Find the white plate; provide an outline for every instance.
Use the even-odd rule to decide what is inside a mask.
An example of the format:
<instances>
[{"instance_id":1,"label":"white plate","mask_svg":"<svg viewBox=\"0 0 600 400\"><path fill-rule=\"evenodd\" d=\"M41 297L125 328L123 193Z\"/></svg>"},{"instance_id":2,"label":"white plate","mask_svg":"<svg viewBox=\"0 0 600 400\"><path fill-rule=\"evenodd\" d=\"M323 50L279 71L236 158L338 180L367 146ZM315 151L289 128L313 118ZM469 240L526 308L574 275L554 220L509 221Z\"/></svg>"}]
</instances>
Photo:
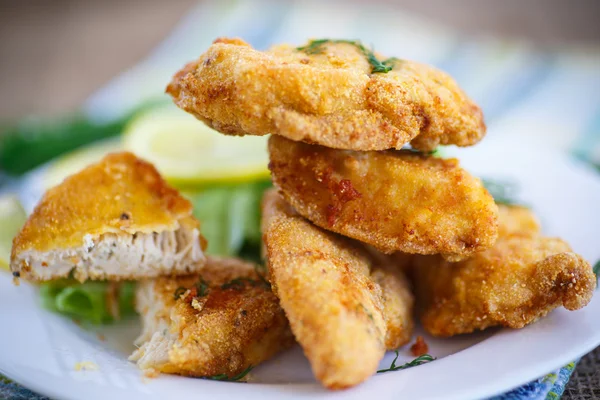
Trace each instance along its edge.
<instances>
[{"instance_id":1,"label":"white plate","mask_svg":"<svg viewBox=\"0 0 600 400\"><path fill-rule=\"evenodd\" d=\"M101 329L107 340L99 340L96 332L86 331L69 320L45 311L39 307L35 290L25 284L14 288L8 274L0 274L0 372L31 389L54 398L128 400L188 397L214 399L238 397L247 399L319 398L324 397L349 399L372 398L467 399L493 396L533 380L577 358L600 344L600 300L597 296L586 309L575 312L559 309L539 322L520 330L494 329L478 334L443 340L426 337L431 352L438 360L415 368L377 375L359 387L340 392L327 392L314 381L308 364L299 348L293 349L251 371L252 382L247 384L209 381L165 375L155 379L143 378L137 368L126 360L132 349L131 341L139 328L136 320ZM461 157L465 166L478 175L496 178L507 178L517 181L521 188L520 197L534 208L541 217L546 233L563 237L571 243L575 250L594 262L600 257L600 225L597 210L600 199L600 180L592 170L553 151L537 148L524 150L491 137L475 148L446 150ZM75 371L75 363L89 361L99 366L97 371ZM403 362L412 359L407 350L402 348L401 355ZM389 366L393 354L388 354L380 366Z\"/></svg>"}]
</instances>

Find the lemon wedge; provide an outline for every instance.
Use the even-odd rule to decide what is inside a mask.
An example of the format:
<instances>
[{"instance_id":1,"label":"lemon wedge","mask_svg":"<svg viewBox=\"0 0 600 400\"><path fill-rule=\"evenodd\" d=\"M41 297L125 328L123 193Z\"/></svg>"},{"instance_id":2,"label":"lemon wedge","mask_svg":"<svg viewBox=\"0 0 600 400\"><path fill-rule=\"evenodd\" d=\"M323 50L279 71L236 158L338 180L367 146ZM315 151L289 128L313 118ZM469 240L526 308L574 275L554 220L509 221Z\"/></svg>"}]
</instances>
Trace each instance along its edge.
<instances>
[{"instance_id":1,"label":"lemon wedge","mask_svg":"<svg viewBox=\"0 0 600 400\"><path fill-rule=\"evenodd\" d=\"M59 184L67 177L80 171L89 165L99 161L107 154L113 152L117 152L122 150L122 146L120 138L112 138L96 142L80 148L58 158L57 160L50 164L43 177L42 184L45 190Z\"/></svg>"},{"instance_id":2,"label":"lemon wedge","mask_svg":"<svg viewBox=\"0 0 600 400\"><path fill-rule=\"evenodd\" d=\"M0 268L8 270L12 241L14 237L25 222L26 220L26 214L16 196L14 195L5 195L0 197Z\"/></svg>"},{"instance_id":3,"label":"lemon wedge","mask_svg":"<svg viewBox=\"0 0 600 400\"><path fill-rule=\"evenodd\" d=\"M141 158L153 163L162 175L168 180L179 186L225 182L229 183L252 181L269 176L268 165L267 136L253 136L237 137L220 134L189 114L172 106L148 111L137 117L126 127L123 137L124 148L134 153Z\"/></svg>"}]
</instances>

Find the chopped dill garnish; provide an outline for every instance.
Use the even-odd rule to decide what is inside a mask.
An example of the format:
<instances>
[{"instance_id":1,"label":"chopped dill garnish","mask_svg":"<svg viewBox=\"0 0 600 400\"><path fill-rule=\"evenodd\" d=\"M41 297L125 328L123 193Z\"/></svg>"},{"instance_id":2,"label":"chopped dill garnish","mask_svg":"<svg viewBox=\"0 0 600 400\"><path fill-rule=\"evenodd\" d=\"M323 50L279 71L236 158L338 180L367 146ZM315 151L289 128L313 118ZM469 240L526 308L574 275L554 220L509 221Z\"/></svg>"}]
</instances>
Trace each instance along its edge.
<instances>
[{"instance_id":1,"label":"chopped dill garnish","mask_svg":"<svg viewBox=\"0 0 600 400\"><path fill-rule=\"evenodd\" d=\"M319 39L317 40L311 40L307 46L297 47L296 50L305 52L306 54L310 55L314 54L318 54L322 52L322 47L325 43L332 42L337 42L332 40L326 39Z\"/></svg>"},{"instance_id":2,"label":"chopped dill garnish","mask_svg":"<svg viewBox=\"0 0 600 400\"><path fill-rule=\"evenodd\" d=\"M196 293L194 297L203 297L207 295L209 291L209 283L205 281L201 276L199 281L194 284L195 290L196 288ZM184 287L178 287L174 293L174 298L175 300L179 299L182 295L186 293L188 289Z\"/></svg>"},{"instance_id":3,"label":"chopped dill garnish","mask_svg":"<svg viewBox=\"0 0 600 400\"><path fill-rule=\"evenodd\" d=\"M212 376L201 377L200 379L214 380L223 381L227 381L231 382L238 381L245 377L254 367L250 364L245 370L238 374L232 377L230 377L226 374L220 374Z\"/></svg>"},{"instance_id":4,"label":"chopped dill garnish","mask_svg":"<svg viewBox=\"0 0 600 400\"><path fill-rule=\"evenodd\" d=\"M428 354L422 355L407 363L400 365L396 365L399 356L399 352L395 349L396 356L392 362L389 368L376 371L378 373L382 373L400 370L409 368L417 366L436 360L436 358Z\"/></svg>"},{"instance_id":5,"label":"chopped dill garnish","mask_svg":"<svg viewBox=\"0 0 600 400\"><path fill-rule=\"evenodd\" d=\"M197 290L197 297L202 297L206 296L209 290L209 285L201 276L200 279L195 285Z\"/></svg>"},{"instance_id":6,"label":"chopped dill garnish","mask_svg":"<svg viewBox=\"0 0 600 400\"><path fill-rule=\"evenodd\" d=\"M362 309L362 310L367 317L373 322L374 322L374 318L371 312L365 307L363 303L359 303L357 307L358 309Z\"/></svg>"},{"instance_id":7,"label":"chopped dill garnish","mask_svg":"<svg viewBox=\"0 0 600 400\"><path fill-rule=\"evenodd\" d=\"M176 300L180 298L187 290L187 289L183 287L179 287L175 290L174 295L174 299Z\"/></svg>"},{"instance_id":8,"label":"chopped dill garnish","mask_svg":"<svg viewBox=\"0 0 600 400\"><path fill-rule=\"evenodd\" d=\"M316 54L320 54L323 50L325 44L330 43L343 43L352 45L358 48L366 58L372 68L371 73L387 73L393 69L393 64L400 60L394 57L381 61L376 57L373 51L367 48L358 40L332 39L319 39L310 41L308 45L296 48L296 50L304 52L309 55Z\"/></svg>"}]
</instances>

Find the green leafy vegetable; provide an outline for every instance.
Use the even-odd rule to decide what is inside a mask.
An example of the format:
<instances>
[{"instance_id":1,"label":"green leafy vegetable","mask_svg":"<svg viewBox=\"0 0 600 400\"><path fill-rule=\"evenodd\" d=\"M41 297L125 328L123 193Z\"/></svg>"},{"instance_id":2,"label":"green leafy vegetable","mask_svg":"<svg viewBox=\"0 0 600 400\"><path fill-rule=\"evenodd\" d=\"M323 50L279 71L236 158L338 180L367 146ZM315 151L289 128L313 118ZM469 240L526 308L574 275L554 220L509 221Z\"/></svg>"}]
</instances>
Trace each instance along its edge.
<instances>
[{"instance_id":1,"label":"green leafy vegetable","mask_svg":"<svg viewBox=\"0 0 600 400\"><path fill-rule=\"evenodd\" d=\"M142 105L126 116L117 120L100 123L92 121L84 114L76 114L52 121L40 118L27 118L14 125L0 127L0 169L11 175L20 175L60 155L92 142L114 136L119 135L124 127L137 112L156 106L157 102L151 102Z\"/></svg>"},{"instance_id":2,"label":"green leafy vegetable","mask_svg":"<svg viewBox=\"0 0 600 400\"><path fill-rule=\"evenodd\" d=\"M382 373L400 370L409 368L427 363L436 360L436 358L428 354L422 355L407 363L400 365L396 365L399 355L399 351L395 350L396 356L392 362L389 368L376 371L378 373Z\"/></svg>"},{"instance_id":3,"label":"green leafy vegetable","mask_svg":"<svg viewBox=\"0 0 600 400\"><path fill-rule=\"evenodd\" d=\"M518 203L514 198L517 188L514 183L498 181L487 178L482 178L482 181L485 187L492 196L497 204L512 205L523 205Z\"/></svg>"},{"instance_id":4,"label":"green leafy vegetable","mask_svg":"<svg viewBox=\"0 0 600 400\"><path fill-rule=\"evenodd\" d=\"M265 190L271 186L270 180L231 186L220 186L210 187L198 193L188 194L194 206L194 214L201 222L201 231L208 241L207 254L227 256L239 256L255 262L260 261L260 245L261 241L260 222L260 203Z\"/></svg>"},{"instance_id":5,"label":"green leafy vegetable","mask_svg":"<svg viewBox=\"0 0 600 400\"><path fill-rule=\"evenodd\" d=\"M227 256L238 256L259 264L261 256L260 205L264 191L272 185L270 181L257 182L235 185L210 187L199 193L190 194L194 209L194 214L201 222L202 233L208 240L208 254ZM110 323L114 320L108 305L109 284L105 282L87 282L82 284L66 280L43 284L40 288L42 303L46 308L78 319L96 324ZM129 315L134 313L133 301L134 287L130 282L121 287L119 298L119 308L121 316ZM197 295L201 297L206 295L209 289L207 282L200 280L196 285ZM264 278L266 271L259 273L260 280L250 280L252 285L262 284L269 286L268 281ZM227 288L238 288L248 282L232 282ZM173 295L178 299L187 289L179 287Z\"/></svg>"},{"instance_id":6,"label":"green leafy vegetable","mask_svg":"<svg viewBox=\"0 0 600 400\"><path fill-rule=\"evenodd\" d=\"M226 374L220 374L212 376L202 377L201 379L215 380L222 381L238 381L245 377L253 368L252 364L245 369L245 370L238 374L232 377L230 377Z\"/></svg>"},{"instance_id":7,"label":"green leafy vegetable","mask_svg":"<svg viewBox=\"0 0 600 400\"><path fill-rule=\"evenodd\" d=\"M324 45L328 43L341 43L350 44L358 48L366 58L372 68L371 73L386 73L392 70L395 63L402 60L393 57L382 61L381 61L376 57L373 51L365 47L360 41L356 40L334 39L319 39L310 41L308 45L296 48L296 50L304 52L309 55L316 54L320 54L324 49Z\"/></svg>"},{"instance_id":8,"label":"green leafy vegetable","mask_svg":"<svg viewBox=\"0 0 600 400\"><path fill-rule=\"evenodd\" d=\"M80 283L68 280L63 280L41 284L40 289L40 295L43 306L47 309L67 315L82 321L100 324L112 322L115 318L111 311L111 288L107 282L91 282ZM134 315L134 282L123 282L115 292L117 297L112 300L118 301L118 313L120 317Z\"/></svg>"}]
</instances>

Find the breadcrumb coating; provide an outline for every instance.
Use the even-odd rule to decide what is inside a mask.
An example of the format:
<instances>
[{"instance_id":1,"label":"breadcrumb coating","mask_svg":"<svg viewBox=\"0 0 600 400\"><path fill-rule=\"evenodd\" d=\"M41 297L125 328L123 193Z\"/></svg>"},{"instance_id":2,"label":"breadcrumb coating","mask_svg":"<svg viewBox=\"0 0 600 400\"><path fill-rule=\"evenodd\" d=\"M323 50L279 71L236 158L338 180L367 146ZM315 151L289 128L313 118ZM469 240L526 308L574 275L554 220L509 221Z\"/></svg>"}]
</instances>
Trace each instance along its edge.
<instances>
[{"instance_id":1,"label":"breadcrumb coating","mask_svg":"<svg viewBox=\"0 0 600 400\"><path fill-rule=\"evenodd\" d=\"M333 41L323 44L318 51L304 51L289 45L277 45L265 52L256 50L240 39L218 38L199 59L187 65L175 75L166 90L180 108L194 115L222 133L233 135L254 135L277 134L293 140L314 143L333 148L367 151L372 150L399 149L409 143L416 149L430 151L441 145L469 146L478 142L485 135L486 129L480 108L470 100L449 75L431 66L406 60L390 60L391 72L375 74L364 53L356 45Z\"/></svg>"},{"instance_id":2,"label":"breadcrumb coating","mask_svg":"<svg viewBox=\"0 0 600 400\"><path fill-rule=\"evenodd\" d=\"M269 139L270 167L274 184L280 189L284 198L302 215L320 227L367 243L386 253L398 251L417 254L443 254L446 259L457 260L466 258L493 245L497 236L497 205L479 180L460 167L457 159L443 159L407 151L364 152L344 151L292 141L283 137L273 136Z\"/></svg>"},{"instance_id":3,"label":"breadcrumb coating","mask_svg":"<svg viewBox=\"0 0 600 400\"><path fill-rule=\"evenodd\" d=\"M522 328L544 316L557 307L563 306L569 310L578 310L589 303L596 287L596 277L589 263L579 255L573 252L569 245L561 239L541 236L533 214L525 208L500 206L500 236L494 247L461 262L451 263L438 256L419 256L414 258L413 273L420 317L425 330L434 336L450 336L471 332L493 326L503 326L513 328Z\"/></svg>"}]
</instances>

